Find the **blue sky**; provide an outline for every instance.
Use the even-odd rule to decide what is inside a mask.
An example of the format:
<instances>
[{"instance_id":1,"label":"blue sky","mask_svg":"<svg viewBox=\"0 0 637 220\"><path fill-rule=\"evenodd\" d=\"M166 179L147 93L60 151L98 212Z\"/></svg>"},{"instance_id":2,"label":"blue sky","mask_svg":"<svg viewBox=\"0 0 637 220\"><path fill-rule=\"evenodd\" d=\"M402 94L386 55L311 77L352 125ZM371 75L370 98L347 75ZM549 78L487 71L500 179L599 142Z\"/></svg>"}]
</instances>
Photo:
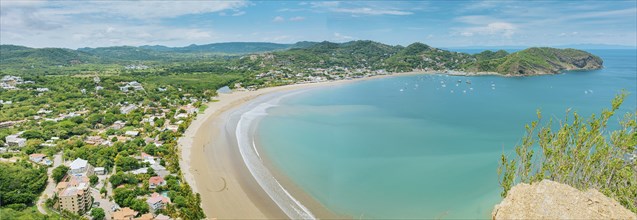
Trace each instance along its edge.
<instances>
[{"instance_id":1,"label":"blue sky","mask_svg":"<svg viewBox=\"0 0 637 220\"><path fill-rule=\"evenodd\" d=\"M440 47L487 46L549 46L571 44L611 44L635 46L637 42L637 1L458 1L235 1L27 1L1 0L0 5L0 43L23 45L35 47L65 47L69 48L126 45L157 45L178 46L236 41L290 43L301 41L327 41L342 42L353 40L372 40L394 45L398 44L405 45L415 42L421 42Z\"/></svg>"}]
</instances>

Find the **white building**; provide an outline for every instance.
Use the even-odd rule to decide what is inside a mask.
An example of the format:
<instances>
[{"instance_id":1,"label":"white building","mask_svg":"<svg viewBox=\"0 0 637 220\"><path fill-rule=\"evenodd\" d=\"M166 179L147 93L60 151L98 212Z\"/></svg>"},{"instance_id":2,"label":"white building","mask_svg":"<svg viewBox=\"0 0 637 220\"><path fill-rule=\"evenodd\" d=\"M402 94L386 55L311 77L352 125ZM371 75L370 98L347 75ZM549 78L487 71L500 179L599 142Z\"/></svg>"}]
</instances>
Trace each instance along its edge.
<instances>
[{"instance_id":1,"label":"white building","mask_svg":"<svg viewBox=\"0 0 637 220\"><path fill-rule=\"evenodd\" d=\"M127 114L135 110L136 108L137 110L137 106L133 104L129 104L131 105L124 106L120 108L120 112L123 114Z\"/></svg>"},{"instance_id":2,"label":"white building","mask_svg":"<svg viewBox=\"0 0 637 220\"><path fill-rule=\"evenodd\" d=\"M139 132L137 131L126 131L125 134L127 136L135 137L139 135Z\"/></svg>"},{"instance_id":3,"label":"white building","mask_svg":"<svg viewBox=\"0 0 637 220\"><path fill-rule=\"evenodd\" d=\"M128 92L131 88L132 89L135 91L144 90L143 86L140 83L136 81L132 81L127 83L123 86L120 87L120 90L124 92Z\"/></svg>"},{"instance_id":4,"label":"white building","mask_svg":"<svg viewBox=\"0 0 637 220\"><path fill-rule=\"evenodd\" d=\"M84 175L89 176L93 174L94 172L93 168L87 161L80 158L78 158L72 162L69 166L70 170L69 169L69 174L79 176Z\"/></svg>"},{"instance_id":5,"label":"white building","mask_svg":"<svg viewBox=\"0 0 637 220\"><path fill-rule=\"evenodd\" d=\"M47 92L50 90L47 88L36 88L36 91L39 92Z\"/></svg>"},{"instance_id":6,"label":"white building","mask_svg":"<svg viewBox=\"0 0 637 220\"><path fill-rule=\"evenodd\" d=\"M94 173L97 175L105 175L106 173L106 171L104 167L98 167L94 168Z\"/></svg>"},{"instance_id":7,"label":"white building","mask_svg":"<svg viewBox=\"0 0 637 220\"><path fill-rule=\"evenodd\" d=\"M25 147L27 139L19 137L19 134L14 134L16 135L10 135L5 137L5 143L9 146Z\"/></svg>"}]
</instances>

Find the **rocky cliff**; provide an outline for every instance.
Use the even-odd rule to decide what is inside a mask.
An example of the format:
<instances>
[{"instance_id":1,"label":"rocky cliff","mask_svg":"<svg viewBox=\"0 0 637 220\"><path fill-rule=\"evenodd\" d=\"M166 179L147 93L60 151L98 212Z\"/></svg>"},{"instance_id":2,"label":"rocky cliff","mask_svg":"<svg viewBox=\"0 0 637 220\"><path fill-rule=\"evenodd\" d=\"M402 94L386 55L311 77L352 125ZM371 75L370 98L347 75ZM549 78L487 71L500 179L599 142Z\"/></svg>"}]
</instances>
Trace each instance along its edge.
<instances>
[{"instance_id":1,"label":"rocky cliff","mask_svg":"<svg viewBox=\"0 0 637 220\"><path fill-rule=\"evenodd\" d=\"M492 219L637 219L637 215L622 206L614 200L607 197L593 188L583 192L567 185L548 180L544 180L538 183L528 184L521 183L517 185L510 190L506 198L499 204L497 204L492 212Z\"/></svg>"}]
</instances>

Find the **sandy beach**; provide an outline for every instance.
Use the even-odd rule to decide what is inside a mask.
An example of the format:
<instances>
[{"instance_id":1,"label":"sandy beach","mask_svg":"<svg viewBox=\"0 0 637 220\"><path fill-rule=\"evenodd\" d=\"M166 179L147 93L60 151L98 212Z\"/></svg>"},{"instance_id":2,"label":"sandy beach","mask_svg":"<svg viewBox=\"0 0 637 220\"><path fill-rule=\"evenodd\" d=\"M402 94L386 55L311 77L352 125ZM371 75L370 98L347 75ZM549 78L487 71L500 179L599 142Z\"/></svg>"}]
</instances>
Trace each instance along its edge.
<instances>
[{"instance_id":1,"label":"sandy beach","mask_svg":"<svg viewBox=\"0 0 637 220\"><path fill-rule=\"evenodd\" d=\"M352 80L346 80L317 83L298 84L260 89L255 91L236 91L229 94L219 94L218 101L208 103L208 107L204 112L200 112L196 118L178 141L180 149L180 164L183 175L194 191L201 194L203 209L209 219L280 219L289 218L260 186L246 165L237 144L235 133L237 126L236 112L250 102L267 94L285 94L297 90L338 85L364 80L368 80L387 77L420 74L429 74L433 72L411 72L389 75L383 75ZM272 171L272 175L297 199L311 210L315 217L324 218L331 218L338 217L331 213L287 180L280 172Z\"/></svg>"}]
</instances>

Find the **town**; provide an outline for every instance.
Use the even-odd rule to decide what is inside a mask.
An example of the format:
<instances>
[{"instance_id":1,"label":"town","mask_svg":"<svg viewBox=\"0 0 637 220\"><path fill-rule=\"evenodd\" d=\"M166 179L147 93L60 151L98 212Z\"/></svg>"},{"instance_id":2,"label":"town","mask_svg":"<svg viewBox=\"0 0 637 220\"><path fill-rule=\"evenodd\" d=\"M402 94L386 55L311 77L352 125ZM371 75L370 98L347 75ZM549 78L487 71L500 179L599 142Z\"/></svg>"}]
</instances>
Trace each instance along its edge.
<instances>
[{"instance_id":1,"label":"town","mask_svg":"<svg viewBox=\"0 0 637 220\"><path fill-rule=\"evenodd\" d=\"M50 101L25 114L3 115L4 120L0 125L2 139L0 143L0 164L11 164L32 163L24 166L46 168L47 183L36 203L39 213L58 215L64 218L81 218L125 220L131 219L158 220L194 217L201 218L203 214L200 210L198 199L180 177L176 140L199 111L203 110L210 97L192 96L179 88L154 88L153 92L168 95L162 100L154 103L146 98L148 92L142 83L135 81L122 81L109 86L101 86L106 82L97 76L81 79L90 82L92 88L75 89L75 95L100 99L107 95L138 98L115 103L108 103L109 108L96 107L60 108ZM58 88L50 89L28 86L44 84L36 80L25 80L19 76L8 75L1 78L3 93L34 94L33 98L28 98L21 101L2 100L3 111L45 96L67 92ZM179 94L174 100L168 97L170 90ZM19 120L5 120L9 117ZM4 203L12 200L5 198Z\"/></svg>"}]
</instances>

